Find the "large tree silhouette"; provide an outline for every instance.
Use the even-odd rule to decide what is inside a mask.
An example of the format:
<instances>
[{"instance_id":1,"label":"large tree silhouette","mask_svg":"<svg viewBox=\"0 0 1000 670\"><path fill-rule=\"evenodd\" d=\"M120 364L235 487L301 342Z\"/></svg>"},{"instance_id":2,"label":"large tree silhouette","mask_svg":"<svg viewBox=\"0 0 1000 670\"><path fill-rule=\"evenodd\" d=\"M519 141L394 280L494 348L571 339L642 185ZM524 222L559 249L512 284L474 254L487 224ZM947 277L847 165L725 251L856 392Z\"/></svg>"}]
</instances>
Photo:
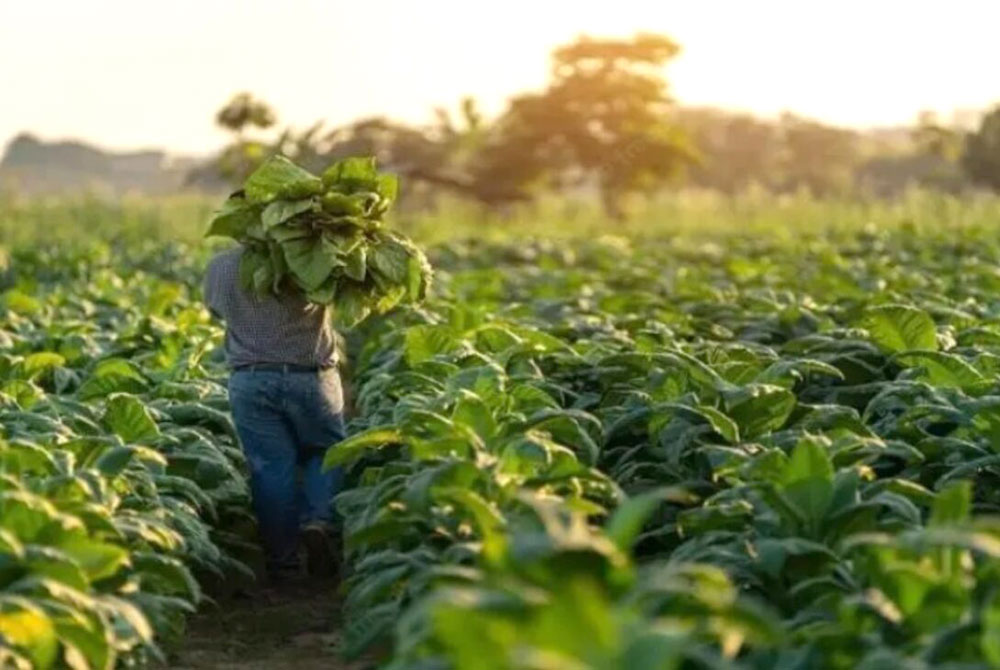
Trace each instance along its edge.
<instances>
[{"instance_id":1,"label":"large tree silhouette","mask_svg":"<svg viewBox=\"0 0 1000 670\"><path fill-rule=\"evenodd\" d=\"M486 144L476 172L476 179L510 187L547 177L595 183L609 215L622 217L622 198L629 192L654 186L673 176L693 155L681 131L668 120L673 103L661 71L663 65L676 55L680 47L664 36L640 34L631 39L595 39L584 37L553 52L552 81L544 92L515 97L500 122L493 141Z\"/></svg>"}]
</instances>

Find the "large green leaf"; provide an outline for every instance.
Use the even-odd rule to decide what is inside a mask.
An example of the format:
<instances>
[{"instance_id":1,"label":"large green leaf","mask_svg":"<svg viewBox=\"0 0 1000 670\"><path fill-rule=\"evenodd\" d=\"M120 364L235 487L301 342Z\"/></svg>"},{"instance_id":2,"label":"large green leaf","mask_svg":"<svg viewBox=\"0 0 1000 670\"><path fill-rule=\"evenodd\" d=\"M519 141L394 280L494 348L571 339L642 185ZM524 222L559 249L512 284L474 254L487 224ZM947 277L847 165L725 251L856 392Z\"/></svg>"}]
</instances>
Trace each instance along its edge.
<instances>
[{"instance_id":1,"label":"large green leaf","mask_svg":"<svg viewBox=\"0 0 1000 670\"><path fill-rule=\"evenodd\" d=\"M95 367L91 374L80 387L77 392L80 399L85 400L101 397L117 392L127 392L134 393L141 392L147 389L149 385L146 377L136 365L130 361L120 358L111 358L100 361Z\"/></svg>"},{"instance_id":2,"label":"large green leaf","mask_svg":"<svg viewBox=\"0 0 1000 670\"><path fill-rule=\"evenodd\" d=\"M782 478L782 492L790 502L813 526L813 530L817 530L833 500L834 490L834 470L828 448L820 439L808 437L799 441L793 449Z\"/></svg>"},{"instance_id":3,"label":"large green leaf","mask_svg":"<svg viewBox=\"0 0 1000 670\"><path fill-rule=\"evenodd\" d=\"M498 427L491 410L482 399L470 392L465 392L455 404L452 415L453 422L465 425L472 429L485 441L493 437L498 432Z\"/></svg>"},{"instance_id":4,"label":"large green leaf","mask_svg":"<svg viewBox=\"0 0 1000 670\"><path fill-rule=\"evenodd\" d=\"M66 536L59 540L55 546L78 564L92 582L112 576L123 566L129 562L129 553L125 548L112 544L94 539L81 534L74 533Z\"/></svg>"},{"instance_id":5,"label":"large green leaf","mask_svg":"<svg viewBox=\"0 0 1000 670\"><path fill-rule=\"evenodd\" d=\"M432 358L438 354L444 353L452 349L456 344L456 339L453 332L446 326L423 325L410 328L405 333L404 355L407 363L410 367L414 367Z\"/></svg>"},{"instance_id":6,"label":"large green leaf","mask_svg":"<svg viewBox=\"0 0 1000 670\"><path fill-rule=\"evenodd\" d=\"M374 307L372 299L357 283L344 281L338 288L334 315L340 325L348 329L352 328L368 317Z\"/></svg>"},{"instance_id":7,"label":"large green leaf","mask_svg":"<svg viewBox=\"0 0 1000 670\"><path fill-rule=\"evenodd\" d=\"M409 273L410 254L404 246L392 239L387 238L372 247L368 259L368 264L393 284L406 284Z\"/></svg>"},{"instance_id":8,"label":"large green leaf","mask_svg":"<svg viewBox=\"0 0 1000 670\"><path fill-rule=\"evenodd\" d=\"M345 464L357 459L370 447L381 447L389 444L400 443L403 439L401 431L394 427L375 427L349 437L338 443L331 446L326 453L323 464L325 470L336 466Z\"/></svg>"},{"instance_id":9,"label":"large green leaf","mask_svg":"<svg viewBox=\"0 0 1000 670\"><path fill-rule=\"evenodd\" d=\"M918 367L924 369L924 378L932 384L943 387L966 389L973 389L985 379L977 370L964 360L955 354L933 351L914 351L897 355L894 360L907 367Z\"/></svg>"},{"instance_id":10,"label":"large green leaf","mask_svg":"<svg viewBox=\"0 0 1000 670\"><path fill-rule=\"evenodd\" d=\"M261 222L265 229L271 229L278 225L287 221L297 215L307 211L313 208L313 202L309 199L303 199L301 200L276 200L268 204L263 210L261 214Z\"/></svg>"},{"instance_id":11,"label":"large green leaf","mask_svg":"<svg viewBox=\"0 0 1000 670\"><path fill-rule=\"evenodd\" d=\"M63 356L55 352L37 352L27 356L18 364L19 377L23 379L34 379L55 368L65 365L66 361Z\"/></svg>"},{"instance_id":12,"label":"large green leaf","mask_svg":"<svg viewBox=\"0 0 1000 670\"><path fill-rule=\"evenodd\" d=\"M899 304L889 304L871 308L866 312L863 322L872 339L879 347L888 352L894 353L912 350L937 350L937 342L934 320L924 311L911 306Z\"/></svg>"},{"instance_id":13,"label":"large green leaf","mask_svg":"<svg viewBox=\"0 0 1000 670\"><path fill-rule=\"evenodd\" d=\"M265 204L279 199L294 200L317 195L322 191L323 183L319 178L298 166L283 156L278 155L270 158L258 167L247 179L244 185L246 197L250 202Z\"/></svg>"},{"instance_id":14,"label":"large green leaf","mask_svg":"<svg viewBox=\"0 0 1000 670\"><path fill-rule=\"evenodd\" d=\"M630 552L642 529L657 507L666 502L670 502L688 505L698 500L690 492L682 488L669 487L667 488L658 488L630 498L621 504L613 513L605 525L605 533L623 552Z\"/></svg>"},{"instance_id":15,"label":"large green leaf","mask_svg":"<svg viewBox=\"0 0 1000 670\"><path fill-rule=\"evenodd\" d=\"M323 183L328 187L337 186L374 191L379 187L377 170L374 157L348 157L330 166L322 175Z\"/></svg>"},{"instance_id":16,"label":"large green leaf","mask_svg":"<svg viewBox=\"0 0 1000 670\"><path fill-rule=\"evenodd\" d=\"M359 244L354 247L344 258L344 267L343 271L346 276L358 282L364 282L366 275L366 246Z\"/></svg>"},{"instance_id":17,"label":"large green leaf","mask_svg":"<svg viewBox=\"0 0 1000 670\"><path fill-rule=\"evenodd\" d=\"M142 442L154 439L160 435L159 429L145 405L137 397L127 394L121 393L109 396L102 420L108 428L126 442Z\"/></svg>"},{"instance_id":18,"label":"large green leaf","mask_svg":"<svg viewBox=\"0 0 1000 670\"><path fill-rule=\"evenodd\" d=\"M335 249L321 237L290 240L283 244L282 248L289 270L304 291L313 291L321 286L340 263L337 258Z\"/></svg>"},{"instance_id":19,"label":"large green leaf","mask_svg":"<svg viewBox=\"0 0 1000 670\"><path fill-rule=\"evenodd\" d=\"M930 526L944 526L965 522L970 514L972 498L971 482L965 481L951 483L936 494L929 521Z\"/></svg>"},{"instance_id":20,"label":"large green leaf","mask_svg":"<svg viewBox=\"0 0 1000 670\"><path fill-rule=\"evenodd\" d=\"M58 652L58 642L52 621L44 611L25 598L0 595L0 642L11 645L29 659L35 669L45 670L54 666ZM0 657L2 657L2 647L0 647Z\"/></svg>"},{"instance_id":21,"label":"large green leaf","mask_svg":"<svg viewBox=\"0 0 1000 670\"><path fill-rule=\"evenodd\" d=\"M271 265L269 254L256 248L244 248L240 258L238 273L240 282L243 287L248 290L255 290L255 278L261 274L268 272Z\"/></svg>"},{"instance_id":22,"label":"large green leaf","mask_svg":"<svg viewBox=\"0 0 1000 670\"><path fill-rule=\"evenodd\" d=\"M377 180L376 190L380 197L388 201L392 201L397 198L399 187L399 182L397 176L392 174L379 174Z\"/></svg>"},{"instance_id":23,"label":"large green leaf","mask_svg":"<svg viewBox=\"0 0 1000 670\"><path fill-rule=\"evenodd\" d=\"M738 424L740 436L752 439L783 427L796 405L796 395L784 387L765 384L753 384L725 393L726 415Z\"/></svg>"},{"instance_id":24,"label":"large green leaf","mask_svg":"<svg viewBox=\"0 0 1000 670\"><path fill-rule=\"evenodd\" d=\"M239 240L251 226L258 222L260 218L260 207L240 197L232 197L227 199L220 209L213 214L206 236L224 236Z\"/></svg>"}]
</instances>

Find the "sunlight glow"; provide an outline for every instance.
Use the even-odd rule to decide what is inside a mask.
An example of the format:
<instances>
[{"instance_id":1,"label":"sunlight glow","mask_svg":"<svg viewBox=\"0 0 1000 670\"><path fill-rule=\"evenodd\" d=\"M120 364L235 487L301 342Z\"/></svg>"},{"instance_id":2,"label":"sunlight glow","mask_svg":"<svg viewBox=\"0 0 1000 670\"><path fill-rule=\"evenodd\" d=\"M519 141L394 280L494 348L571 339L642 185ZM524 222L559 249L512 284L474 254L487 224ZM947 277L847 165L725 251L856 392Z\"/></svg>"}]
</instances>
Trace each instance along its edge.
<instances>
[{"instance_id":1,"label":"sunlight glow","mask_svg":"<svg viewBox=\"0 0 1000 670\"><path fill-rule=\"evenodd\" d=\"M154 146L204 154L221 144L224 136L210 123L215 110L235 91L248 89L274 105L282 122L304 127L321 118L336 124L365 115L382 114L408 121L426 121L435 105L453 105L465 94L478 97L487 111L499 111L508 96L545 83L550 49L581 34L629 35L637 31L661 32L681 42L683 54L666 70L676 97L685 104L715 105L773 115L787 109L835 123L859 126L897 124L912 120L919 109L982 108L1000 99L1000 82L989 76L991 63L1000 62L1000 43L993 34L1000 21L1000 2L960 0L947 4L901 1L702 0L694 3L669 0L459 2L448 0L356 2L337 0L176 0L167 4L140 0L34 0L30 2L0 1L0 143L26 129L47 138L78 137L120 148Z\"/></svg>"}]
</instances>

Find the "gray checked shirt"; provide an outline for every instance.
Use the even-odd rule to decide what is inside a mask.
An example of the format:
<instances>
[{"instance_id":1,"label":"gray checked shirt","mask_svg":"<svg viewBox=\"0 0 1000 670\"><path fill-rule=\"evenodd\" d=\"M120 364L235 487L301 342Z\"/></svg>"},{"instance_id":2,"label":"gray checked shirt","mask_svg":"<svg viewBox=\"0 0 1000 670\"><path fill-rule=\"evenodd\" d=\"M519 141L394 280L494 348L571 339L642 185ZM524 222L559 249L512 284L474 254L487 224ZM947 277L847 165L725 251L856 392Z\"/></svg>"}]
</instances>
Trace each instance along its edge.
<instances>
[{"instance_id":1,"label":"gray checked shirt","mask_svg":"<svg viewBox=\"0 0 1000 670\"><path fill-rule=\"evenodd\" d=\"M235 368L250 364L283 363L306 366L329 367L337 363L336 334L332 325L330 308L308 303L300 293L289 291L279 296L270 295L260 296L242 287L239 278L239 267L242 247L218 253L210 262L204 280L204 300L210 311L226 323L225 352L229 366Z\"/></svg>"}]
</instances>

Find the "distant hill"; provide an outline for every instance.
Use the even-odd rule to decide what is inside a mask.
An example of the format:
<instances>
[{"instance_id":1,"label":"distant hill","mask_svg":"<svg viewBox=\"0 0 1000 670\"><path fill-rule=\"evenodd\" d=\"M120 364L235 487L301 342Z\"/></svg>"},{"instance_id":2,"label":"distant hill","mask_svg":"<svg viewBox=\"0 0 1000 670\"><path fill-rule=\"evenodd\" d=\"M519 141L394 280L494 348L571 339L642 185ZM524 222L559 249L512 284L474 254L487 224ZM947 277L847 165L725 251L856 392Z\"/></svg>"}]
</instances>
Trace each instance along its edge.
<instances>
[{"instance_id":1,"label":"distant hill","mask_svg":"<svg viewBox=\"0 0 1000 670\"><path fill-rule=\"evenodd\" d=\"M130 192L161 194L179 191L184 187L187 174L201 162L196 159L171 156L161 151L109 152L81 142L71 141L45 142L29 134L20 134L8 144L0 161L0 189L34 194L67 192L88 190L110 192L117 194Z\"/></svg>"}]
</instances>

